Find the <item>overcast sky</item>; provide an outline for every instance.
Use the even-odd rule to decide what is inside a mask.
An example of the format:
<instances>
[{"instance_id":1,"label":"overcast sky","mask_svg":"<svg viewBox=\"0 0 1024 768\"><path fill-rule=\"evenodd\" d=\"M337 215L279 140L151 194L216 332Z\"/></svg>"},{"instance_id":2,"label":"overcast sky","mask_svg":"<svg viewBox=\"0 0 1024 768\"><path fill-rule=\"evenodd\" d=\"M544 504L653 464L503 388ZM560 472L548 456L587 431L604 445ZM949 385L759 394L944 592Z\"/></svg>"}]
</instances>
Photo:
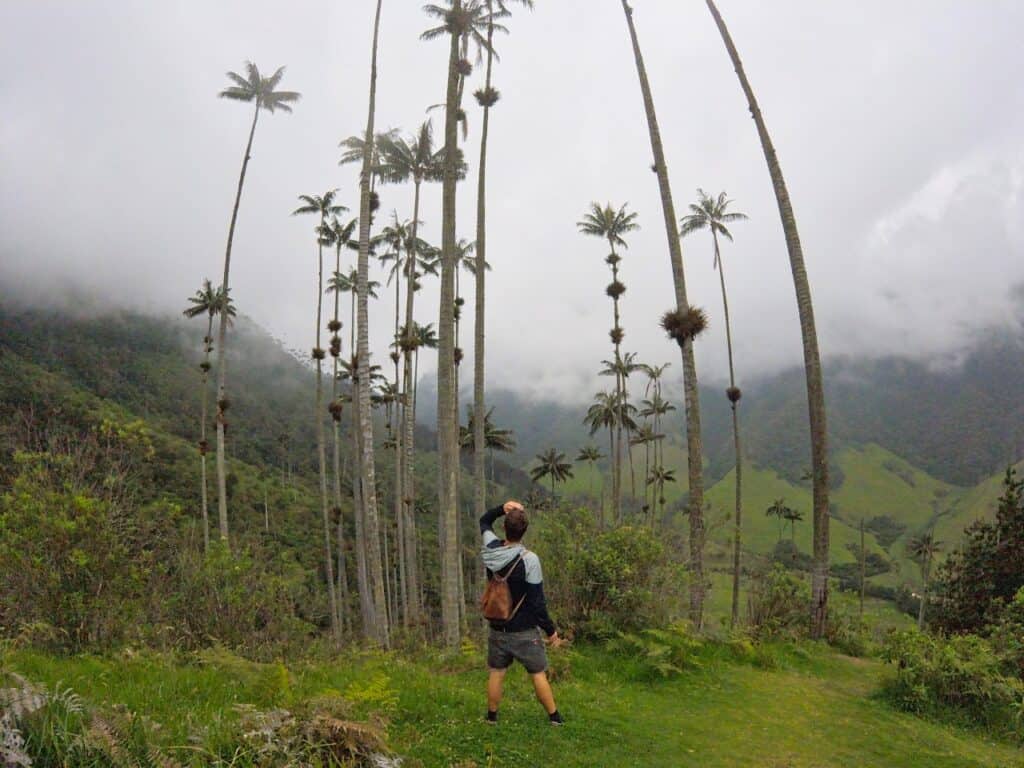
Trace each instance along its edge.
<instances>
[{"instance_id":1,"label":"overcast sky","mask_svg":"<svg viewBox=\"0 0 1024 768\"><path fill-rule=\"evenodd\" d=\"M2 0L0 9L0 279L59 296L71 290L98 292L114 304L178 310L206 275L219 282L228 221L251 113L248 105L215 98L226 76L250 58L266 72L287 64L282 87L304 94L293 115L262 113L247 178L233 254L232 293L241 310L296 348L312 347L316 257L311 218L290 218L298 195L339 187L342 201L357 209L356 170L337 166L339 139L364 130L373 0L271 2ZM981 328L1019 322L1024 265L1024 48L1024 4L1016 0L873 0L866 2L720 0L757 94L786 175L800 229L825 355L901 352L938 357L954 354ZM672 301L671 276L645 120L622 8L617 0L537 0L535 12L516 9L494 78L503 98L492 114L489 163L488 379L526 391L565 398L589 397L599 384L595 364L609 354L606 249L574 226L591 200L629 203L641 222L623 261L625 346L652 363L679 358L656 324ZM751 219L734 227L735 242L725 248L739 377L800 362L800 338L787 255L768 175L744 99L711 18L701 0L635 0L635 18L653 86L679 216L700 188L727 192ZM447 45L418 40L428 21L415 0L384 0L379 59L377 127L413 130L444 97ZM711 379L726 375L721 305L708 236L699 233L683 242L691 301L707 308L713 327L698 345L698 371ZM470 179L460 187L459 237L473 239L480 110L468 104ZM379 360L392 332L393 300L386 290L370 315ZM384 187L382 216L411 217L412 186ZM424 236L439 241L440 189L431 188L423 203ZM437 322L437 281L428 281L419 299L418 321ZM471 322L465 323L464 345L471 360ZM462 278L471 318L472 280ZM431 112L439 136L444 115Z\"/></svg>"}]
</instances>

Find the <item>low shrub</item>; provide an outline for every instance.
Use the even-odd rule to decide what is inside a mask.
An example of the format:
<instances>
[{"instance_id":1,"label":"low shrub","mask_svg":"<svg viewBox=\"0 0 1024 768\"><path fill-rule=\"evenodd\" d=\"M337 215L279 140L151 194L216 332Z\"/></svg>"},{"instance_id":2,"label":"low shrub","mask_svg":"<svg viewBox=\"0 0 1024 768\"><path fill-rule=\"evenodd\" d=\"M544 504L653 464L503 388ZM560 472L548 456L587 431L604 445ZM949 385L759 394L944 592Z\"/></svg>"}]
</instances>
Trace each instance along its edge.
<instances>
[{"instance_id":1,"label":"low shrub","mask_svg":"<svg viewBox=\"0 0 1024 768\"><path fill-rule=\"evenodd\" d=\"M682 673L685 669L699 666L697 655L706 642L695 634L688 623L676 622L663 629L648 629L635 633L622 633L608 644L611 650L627 659L632 675L640 679L653 679L673 677Z\"/></svg>"},{"instance_id":2,"label":"low shrub","mask_svg":"<svg viewBox=\"0 0 1024 768\"><path fill-rule=\"evenodd\" d=\"M750 633L756 639L762 639L778 637L795 638L806 634L808 623L809 588L802 580L788 572L783 566L776 564L769 570L754 574L750 582L748 602L748 624Z\"/></svg>"},{"instance_id":3,"label":"low shrub","mask_svg":"<svg viewBox=\"0 0 1024 768\"><path fill-rule=\"evenodd\" d=\"M896 666L897 674L884 686L883 695L902 710L930 714L946 714L951 709L973 722L984 725L1018 730L1017 709L1024 696L1024 684L1020 679L1004 675L1003 663L989 642L975 635L963 635L946 638L925 634L915 629L892 634L883 650L883 658Z\"/></svg>"}]
</instances>

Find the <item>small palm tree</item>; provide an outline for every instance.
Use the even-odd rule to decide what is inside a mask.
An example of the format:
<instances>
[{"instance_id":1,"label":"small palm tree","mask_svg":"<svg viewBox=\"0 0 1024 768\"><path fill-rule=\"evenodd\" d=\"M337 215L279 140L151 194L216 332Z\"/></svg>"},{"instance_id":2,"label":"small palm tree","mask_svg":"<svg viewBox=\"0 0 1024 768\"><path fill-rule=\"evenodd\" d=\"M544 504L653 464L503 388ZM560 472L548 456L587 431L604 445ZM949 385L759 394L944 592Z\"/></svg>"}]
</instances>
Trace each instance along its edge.
<instances>
[{"instance_id":1,"label":"small palm tree","mask_svg":"<svg viewBox=\"0 0 1024 768\"><path fill-rule=\"evenodd\" d=\"M530 470L530 478L537 483L545 477L550 477L552 497L555 495L555 482L564 482L574 476L572 465L567 461L564 453L552 448L535 457L539 465Z\"/></svg>"},{"instance_id":2,"label":"small palm tree","mask_svg":"<svg viewBox=\"0 0 1024 768\"><path fill-rule=\"evenodd\" d=\"M943 542L935 540L933 532L929 532L911 540L908 544L908 552L915 561L920 564L923 581L923 592L920 602L918 620L918 628L923 630L926 607L929 597L930 579L931 569L935 556L943 551Z\"/></svg>"},{"instance_id":3,"label":"small palm tree","mask_svg":"<svg viewBox=\"0 0 1024 768\"><path fill-rule=\"evenodd\" d=\"M787 514L789 514L791 510L786 506L784 498L778 498L765 511L765 515L769 517L776 517L778 525L778 542L782 541L783 530Z\"/></svg>"},{"instance_id":4,"label":"small palm tree","mask_svg":"<svg viewBox=\"0 0 1024 768\"><path fill-rule=\"evenodd\" d=\"M578 462L587 462L590 466L590 484L589 493L592 498L593 494L593 476L596 469L596 462L604 458L596 446L590 445L580 449L574 461ZM604 483L602 475L601 504L601 509L603 509L604 493Z\"/></svg>"},{"instance_id":5,"label":"small palm tree","mask_svg":"<svg viewBox=\"0 0 1024 768\"><path fill-rule=\"evenodd\" d=\"M583 234L601 238L608 242L611 251L605 260L612 272L612 281L606 288L606 293L613 302L613 325L610 334L615 353L613 370L616 376L616 401L620 405L626 401L624 395L626 382L621 377L621 343L624 337L624 330L621 326L619 302L627 287L619 280L619 266L621 259L615 247L628 248L624 235L639 228L636 222L637 213L628 211L625 204L616 210L609 202L603 207L598 203L592 202L589 209L577 224L579 231ZM612 451L613 463L612 482L613 508L616 519L621 520L621 493L622 440L620 430ZM621 415L618 422L621 428Z\"/></svg>"},{"instance_id":6,"label":"small palm tree","mask_svg":"<svg viewBox=\"0 0 1024 768\"><path fill-rule=\"evenodd\" d=\"M198 444L201 460L201 501L204 543L204 551L209 551L209 529L206 457L209 446L206 431L208 416L208 380L211 367L210 355L214 348L213 344L212 329L214 317L226 309L229 324L236 313L233 305L225 292L219 288L215 290L209 279L205 279L201 289L189 299L190 305L182 312L186 317L191 318L206 314L208 323L206 333L203 339L204 359L200 365L201 375L201 419L200 440Z\"/></svg>"},{"instance_id":7,"label":"small palm tree","mask_svg":"<svg viewBox=\"0 0 1024 768\"><path fill-rule=\"evenodd\" d=\"M787 507L784 511L782 516L784 521L789 523L791 531L791 540L795 546L795 524L804 520L803 512Z\"/></svg>"},{"instance_id":8,"label":"small palm tree","mask_svg":"<svg viewBox=\"0 0 1024 768\"><path fill-rule=\"evenodd\" d=\"M742 451L737 408L742 392L737 386L735 377L731 326L723 263L721 257L719 235L732 242L733 238L727 224L748 219L744 213L727 211L731 203L724 191L715 198L709 196L698 187L698 201L689 205L691 213L680 221L680 235L684 237L694 232L706 229L710 231L713 240L714 254L713 268L719 272L725 323L730 383L726 393L731 407L733 427L735 464L735 510L733 558L732 626L738 621L739 609L742 507Z\"/></svg>"},{"instance_id":9,"label":"small palm tree","mask_svg":"<svg viewBox=\"0 0 1024 768\"><path fill-rule=\"evenodd\" d=\"M615 436L617 431L621 434L622 427L635 427L635 423L632 419L632 413L636 409L628 403L623 404L621 395L616 392L600 392L595 395L593 404L589 407L582 422L589 427L591 436L595 435L600 429L608 429L611 455L614 455L616 444ZM614 486L614 472L613 474L613 488ZM603 518L601 522L605 526Z\"/></svg>"},{"instance_id":10,"label":"small palm tree","mask_svg":"<svg viewBox=\"0 0 1024 768\"><path fill-rule=\"evenodd\" d=\"M331 541L331 506L328 495L323 403L323 361L326 356L321 344L322 307L324 290L323 248L334 244L333 229L327 225L327 219L348 210L335 202L337 190L333 188L322 195L300 195L299 200L303 203L292 215L312 214L318 216L319 224L317 228L318 278L316 310L315 343L312 353L316 366L315 417L325 555L325 564L331 614L331 625L336 644L341 644L341 631L340 616L334 579L334 568Z\"/></svg>"},{"instance_id":11,"label":"small palm tree","mask_svg":"<svg viewBox=\"0 0 1024 768\"><path fill-rule=\"evenodd\" d=\"M254 113L239 178L235 200L229 226L221 287L227 295L229 290L230 265L233 239L245 176L251 152L258 117L261 109L273 113L278 110L288 113L292 111L289 105L298 101L301 97L298 92L277 90L284 73L284 67L279 68L272 76L264 77L253 62L246 62L246 78L232 71L226 74L233 84L219 93L220 97L254 104ZM222 313L219 325L217 348L218 384L217 405L217 461L218 505L220 536L226 543L228 539L228 526L225 443L226 411L229 404L226 387L226 364L225 351L228 316Z\"/></svg>"},{"instance_id":12,"label":"small palm tree","mask_svg":"<svg viewBox=\"0 0 1024 768\"><path fill-rule=\"evenodd\" d=\"M651 468L651 470L647 478L647 483L652 486L656 493L656 497L652 497L652 502L651 519L653 528L655 518L654 513L655 501L660 510L659 519L664 519L666 500L664 490L666 484L676 482L675 471L659 464Z\"/></svg>"}]
</instances>

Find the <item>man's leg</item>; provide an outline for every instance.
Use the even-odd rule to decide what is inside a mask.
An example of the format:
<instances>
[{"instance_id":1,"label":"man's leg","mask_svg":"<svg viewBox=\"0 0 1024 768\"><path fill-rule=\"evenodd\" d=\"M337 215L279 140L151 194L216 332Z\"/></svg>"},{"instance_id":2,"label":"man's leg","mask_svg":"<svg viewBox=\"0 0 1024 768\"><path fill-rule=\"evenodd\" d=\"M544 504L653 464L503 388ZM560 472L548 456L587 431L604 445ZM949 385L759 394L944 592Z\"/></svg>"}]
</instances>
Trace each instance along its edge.
<instances>
[{"instance_id":1,"label":"man's leg","mask_svg":"<svg viewBox=\"0 0 1024 768\"><path fill-rule=\"evenodd\" d=\"M489 720L490 718L490 713L496 713L499 707L502 697L503 681L508 669L498 669L490 668L489 673L487 692Z\"/></svg>"},{"instance_id":2,"label":"man's leg","mask_svg":"<svg viewBox=\"0 0 1024 768\"><path fill-rule=\"evenodd\" d=\"M553 693L545 671L537 673L530 675L537 698L542 705L549 716L557 712L557 708L554 699Z\"/></svg>"}]
</instances>

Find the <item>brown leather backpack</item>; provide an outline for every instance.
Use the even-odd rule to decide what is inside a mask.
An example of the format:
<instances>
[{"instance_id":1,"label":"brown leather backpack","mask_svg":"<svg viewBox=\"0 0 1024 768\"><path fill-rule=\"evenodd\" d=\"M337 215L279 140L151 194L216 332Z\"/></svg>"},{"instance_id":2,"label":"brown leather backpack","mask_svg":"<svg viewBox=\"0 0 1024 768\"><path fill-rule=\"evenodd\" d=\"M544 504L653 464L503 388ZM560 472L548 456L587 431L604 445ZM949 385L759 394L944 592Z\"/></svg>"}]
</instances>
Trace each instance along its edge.
<instances>
[{"instance_id":1,"label":"brown leather backpack","mask_svg":"<svg viewBox=\"0 0 1024 768\"><path fill-rule=\"evenodd\" d=\"M499 576L496 571L488 581L480 601L481 612L486 620L498 622L508 622L514 617L525 599L525 594L513 608L511 592L507 582L512 573L525 554L525 549L509 567L504 577Z\"/></svg>"}]
</instances>

